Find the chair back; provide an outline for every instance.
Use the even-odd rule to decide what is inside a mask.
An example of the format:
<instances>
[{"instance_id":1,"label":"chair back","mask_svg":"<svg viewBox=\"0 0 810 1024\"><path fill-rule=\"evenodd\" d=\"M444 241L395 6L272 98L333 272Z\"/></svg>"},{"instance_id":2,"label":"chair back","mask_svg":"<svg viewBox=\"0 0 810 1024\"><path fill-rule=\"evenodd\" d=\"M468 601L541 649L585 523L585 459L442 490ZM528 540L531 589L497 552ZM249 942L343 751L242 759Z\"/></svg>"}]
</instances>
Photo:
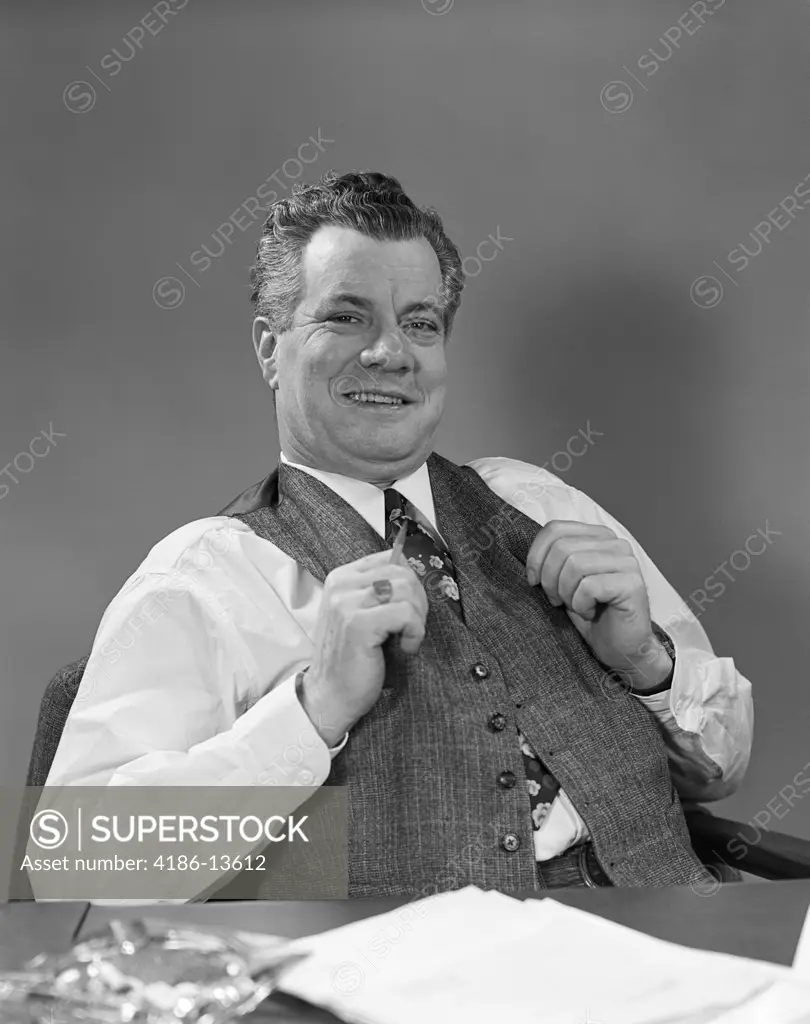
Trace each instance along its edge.
<instances>
[{"instance_id":1,"label":"chair back","mask_svg":"<svg viewBox=\"0 0 810 1024\"><path fill-rule=\"evenodd\" d=\"M35 738L27 775L26 786L44 787L72 706L76 696L89 658L89 654L59 670L47 685L40 707Z\"/></svg>"}]
</instances>

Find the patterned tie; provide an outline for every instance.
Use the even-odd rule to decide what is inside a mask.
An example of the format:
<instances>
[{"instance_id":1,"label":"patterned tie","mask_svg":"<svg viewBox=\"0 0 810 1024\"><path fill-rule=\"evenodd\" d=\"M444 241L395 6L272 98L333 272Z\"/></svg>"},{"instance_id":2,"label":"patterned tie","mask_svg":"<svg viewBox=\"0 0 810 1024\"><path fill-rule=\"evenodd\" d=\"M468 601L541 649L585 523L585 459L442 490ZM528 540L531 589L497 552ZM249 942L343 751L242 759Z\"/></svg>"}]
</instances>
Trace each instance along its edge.
<instances>
[{"instance_id":1,"label":"patterned tie","mask_svg":"<svg viewBox=\"0 0 810 1024\"><path fill-rule=\"evenodd\" d=\"M463 619L455 571L450 555L438 535L419 520L415 506L394 488L384 490L386 529L386 542L392 546L403 520L408 522L403 555L420 578L429 596L444 601ZM546 819L559 790L559 784L539 759L522 733L518 732L520 747L523 758L533 826L538 831Z\"/></svg>"},{"instance_id":2,"label":"patterned tie","mask_svg":"<svg viewBox=\"0 0 810 1024\"><path fill-rule=\"evenodd\" d=\"M449 553L437 534L419 521L415 507L393 488L384 490L386 525L386 542L392 545L403 521L408 523L403 550L403 555L420 578L429 596L445 601L463 619L454 567Z\"/></svg>"}]
</instances>

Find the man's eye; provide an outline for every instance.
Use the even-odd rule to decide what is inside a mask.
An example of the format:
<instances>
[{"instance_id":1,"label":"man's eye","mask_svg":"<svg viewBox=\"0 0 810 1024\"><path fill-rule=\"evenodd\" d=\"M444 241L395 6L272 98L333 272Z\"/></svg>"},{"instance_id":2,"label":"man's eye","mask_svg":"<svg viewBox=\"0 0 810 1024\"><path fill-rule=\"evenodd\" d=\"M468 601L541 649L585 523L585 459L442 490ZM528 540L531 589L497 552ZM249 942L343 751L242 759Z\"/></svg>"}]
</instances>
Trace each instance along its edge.
<instances>
[{"instance_id":1,"label":"man's eye","mask_svg":"<svg viewBox=\"0 0 810 1024\"><path fill-rule=\"evenodd\" d=\"M339 322L353 321L358 323L362 322L360 317L350 314L335 314L329 316L327 320Z\"/></svg>"},{"instance_id":2,"label":"man's eye","mask_svg":"<svg viewBox=\"0 0 810 1024\"><path fill-rule=\"evenodd\" d=\"M438 326L430 321L420 320L410 322L407 326L409 329L414 328L421 331L434 332L438 331Z\"/></svg>"}]
</instances>

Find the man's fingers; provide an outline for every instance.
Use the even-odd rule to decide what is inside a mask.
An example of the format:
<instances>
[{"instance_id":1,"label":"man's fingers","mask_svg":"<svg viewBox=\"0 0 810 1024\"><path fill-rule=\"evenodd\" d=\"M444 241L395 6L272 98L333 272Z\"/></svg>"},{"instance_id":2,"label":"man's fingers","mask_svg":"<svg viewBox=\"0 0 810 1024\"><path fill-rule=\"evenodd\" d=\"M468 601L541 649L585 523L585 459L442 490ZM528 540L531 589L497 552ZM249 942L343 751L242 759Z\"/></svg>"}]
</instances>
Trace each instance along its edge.
<instances>
[{"instance_id":1,"label":"man's fingers","mask_svg":"<svg viewBox=\"0 0 810 1024\"><path fill-rule=\"evenodd\" d=\"M540 529L527 555L527 577L531 585L535 585L539 582L543 565L552 546L564 539L587 539L602 540L617 539L615 533L607 527L571 521L552 520Z\"/></svg>"},{"instance_id":2,"label":"man's fingers","mask_svg":"<svg viewBox=\"0 0 810 1024\"><path fill-rule=\"evenodd\" d=\"M376 577L382 569L385 573L390 569L396 572L413 575L413 569L400 551L399 559L392 562L393 550L386 551L369 555L340 567L334 571L335 574L340 573L342 578L349 579L360 577L365 578L371 576Z\"/></svg>"},{"instance_id":3,"label":"man's fingers","mask_svg":"<svg viewBox=\"0 0 810 1024\"><path fill-rule=\"evenodd\" d=\"M574 594L581 581L587 576L614 573L641 574L637 561L632 555L618 554L611 550L597 549L576 550L565 558L559 570L551 566L551 558L546 559L541 575L541 584L552 604L558 605L562 603L570 606Z\"/></svg>"},{"instance_id":4,"label":"man's fingers","mask_svg":"<svg viewBox=\"0 0 810 1024\"><path fill-rule=\"evenodd\" d=\"M407 601L414 605L416 611L422 611L427 615L428 601L424 588L416 577L415 573L408 566L406 575L401 577L393 574L384 574L380 571L351 592L354 606L360 608L372 608L382 604L390 604ZM374 588L374 581L386 579L391 583L391 596L389 601L379 601Z\"/></svg>"},{"instance_id":5,"label":"man's fingers","mask_svg":"<svg viewBox=\"0 0 810 1024\"><path fill-rule=\"evenodd\" d=\"M381 552L375 552L339 566L334 569L328 575L326 579L334 585L342 585L358 576L379 570L380 568L391 564L392 549L388 549ZM400 563L392 563L397 565Z\"/></svg>"},{"instance_id":6,"label":"man's fingers","mask_svg":"<svg viewBox=\"0 0 810 1024\"><path fill-rule=\"evenodd\" d=\"M413 605L410 601L399 601L361 611L364 623L368 625L381 644L390 635L401 634L401 647L408 653L416 653L425 635L425 624L424 617Z\"/></svg>"},{"instance_id":7,"label":"man's fingers","mask_svg":"<svg viewBox=\"0 0 810 1024\"><path fill-rule=\"evenodd\" d=\"M416 575L409 563L394 563L390 561L391 551L372 555L336 568L327 576L326 581L331 587L345 590L368 584L373 580L379 578L388 578L392 580L399 578L407 580L416 579Z\"/></svg>"},{"instance_id":8,"label":"man's fingers","mask_svg":"<svg viewBox=\"0 0 810 1024\"><path fill-rule=\"evenodd\" d=\"M386 549L385 551L373 553L362 557L339 568L348 569L356 569L360 571L366 571L378 568L382 565L391 563L392 549Z\"/></svg>"},{"instance_id":9,"label":"man's fingers","mask_svg":"<svg viewBox=\"0 0 810 1024\"><path fill-rule=\"evenodd\" d=\"M601 553L615 561L628 556L632 557L632 549L628 542L613 536L606 538L587 535L564 535L555 540L548 549L539 571L538 581L543 587L552 603L559 604L561 600L559 589L559 579L565 566L572 558L581 559L590 553ZM603 563L602 571L611 571L611 565Z\"/></svg>"},{"instance_id":10,"label":"man's fingers","mask_svg":"<svg viewBox=\"0 0 810 1024\"><path fill-rule=\"evenodd\" d=\"M643 579L637 573L608 573L587 576L580 582L573 595L569 606L571 611L587 620L593 620L597 605L607 603L619 608L625 605L628 611L632 610L640 592L644 590Z\"/></svg>"},{"instance_id":11,"label":"man's fingers","mask_svg":"<svg viewBox=\"0 0 810 1024\"><path fill-rule=\"evenodd\" d=\"M425 636L425 621L423 616L410 606L410 613L404 626L400 634L400 645L403 651L410 654L414 654L418 651Z\"/></svg>"}]
</instances>

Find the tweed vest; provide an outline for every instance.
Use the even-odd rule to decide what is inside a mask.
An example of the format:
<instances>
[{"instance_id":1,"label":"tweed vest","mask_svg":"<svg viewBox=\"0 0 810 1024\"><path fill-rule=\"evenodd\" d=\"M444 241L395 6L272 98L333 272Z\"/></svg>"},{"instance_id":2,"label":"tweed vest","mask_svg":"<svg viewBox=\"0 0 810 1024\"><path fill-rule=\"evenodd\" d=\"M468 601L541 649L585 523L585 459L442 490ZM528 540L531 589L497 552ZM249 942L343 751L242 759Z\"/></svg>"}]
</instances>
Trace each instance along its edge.
<instances>
[{"instance_id":1,"label":"tweed vest","mask_svg":"<svg viewBox=\"0 0 810 1024\"><path fill-rule=\"evenodd\" d=\"M553 607L540 587L527 584L524 563L540 526L493 492L473 469L457 465L434 453L427 460L438 525L455 565L464 621L441 600L431 598L424 641L416 655L403 654L396 639L385 643L385 685L373 709L353 727L348 744L334 760L327 784L349 786L349 896L421 895L469 884L512 891L539 889L528 798L523 784L507 789L497 783L502 772L511 771L519 780L525 777L516 731L520 729L559 781L586 824L600 862L614 884L626 886L688 884L712 879L693 852L681 806L671 781L665 749L654 718L635 698L605 681L606 674L562 608ZM351 505L313 476L283 463L260 490L258 485L229 511L323 582L331 570L387 546ZM496 712L507 718L507 727L495 732L488 724ZM510 853L501 842L511 832L520 842Z\"/></svg>"}]
</instances>

